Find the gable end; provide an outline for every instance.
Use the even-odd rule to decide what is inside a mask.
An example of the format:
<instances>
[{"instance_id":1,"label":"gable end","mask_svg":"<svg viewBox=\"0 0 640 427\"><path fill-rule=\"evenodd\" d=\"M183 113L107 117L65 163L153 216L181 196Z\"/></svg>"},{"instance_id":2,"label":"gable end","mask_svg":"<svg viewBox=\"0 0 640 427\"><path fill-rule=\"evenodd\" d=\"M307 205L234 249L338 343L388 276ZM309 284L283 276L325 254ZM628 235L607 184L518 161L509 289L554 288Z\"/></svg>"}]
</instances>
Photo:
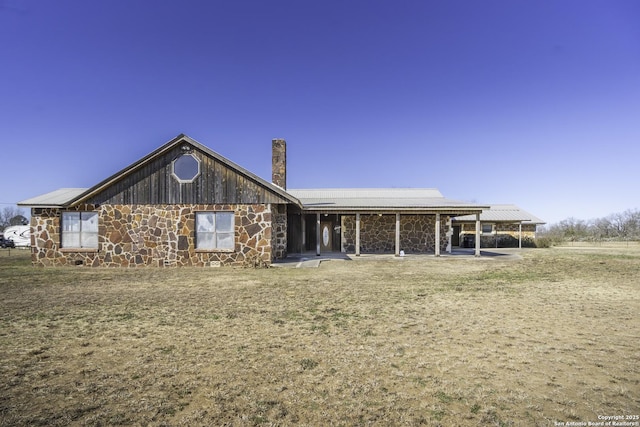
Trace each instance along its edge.
<instances>
[{"instance_id":1,"label":"gable end","mask_svg":"<svg viewBox=\"0 0 640 427\"><path fill-rule=\"evenodd\" d=\"M185 204L202 203L209 204L266 203L297 203L297 200L285 192L221 156L188 137L181 135L154 152L90 189L72 201L71 206L82 203L99 204ZM177 179L174 168L174 161L186 155L196 158L199 163L199 173L191 180Z\"/></svg>"}]
</instances>

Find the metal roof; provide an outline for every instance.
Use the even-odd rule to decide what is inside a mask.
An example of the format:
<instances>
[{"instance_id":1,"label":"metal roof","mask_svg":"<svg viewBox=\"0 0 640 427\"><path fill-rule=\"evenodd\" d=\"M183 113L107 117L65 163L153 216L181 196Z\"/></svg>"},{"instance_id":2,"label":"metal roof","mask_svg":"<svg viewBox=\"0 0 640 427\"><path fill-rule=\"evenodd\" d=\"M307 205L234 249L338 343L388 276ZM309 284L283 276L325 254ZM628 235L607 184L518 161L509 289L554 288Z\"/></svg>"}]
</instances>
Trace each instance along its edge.
<instances>
[{"instance_id":1,"label":"metal roof","mask_svg":"<svg viewBox=\"0 0 640 427\"><path fill-rule=\"evenodd\" d=\"M495 205L490 205L490 209L483 211L480 215L480 222L520 222L532 224L546 224L543 220L513 204L499 204ZM465 215L452 218L456 222L476 221L475 215Z\"/></svg>"},{"instance_id":2,"label":"metal roof","mask_svg":"<svg viewBox=\"0 0 640 427\"><path fill-rule=\"evenodd\" d=\"M40 207L63 207L89 189L85 188L62 188L45 194L24 200L18 203L19 206Z\"/></svg>"},{"instance_id":3,"label":"metal roof","mask_svg":"<svg viewBox=\"0 0 640 427\"><path fill-rule=\"evenodd\" d=\"M438 189L431 188L331 188L327 189L291 189L287 191L301 202L305 210L334 211L346 211L351 210L356 211L387 210L438 211L451 210L465 213L478 212L488 207L444 198Z\"/></svg>"},{"instance_id":4,"label":"metal roof","mask_svg":"<svg viewBox=\"0 0 640 427\"><path fill-rule=\"evenodd\" d=\"M293 197L301 202L305 210L331 211L336 210L343 211L347 210L356 211L386 210L435 211L444 210L464 213L477 212L487 208L487 206L466 203L444 198L438 189L430 188L347 188L341 189L334 188L330 189L294 189L286 191ZM39 207L63 207L68 206L90 190L86 188L62 188L18 203L22 206ZM475 219L475 215L468 215L469 218Z\"/></svg>"}]
</instances>

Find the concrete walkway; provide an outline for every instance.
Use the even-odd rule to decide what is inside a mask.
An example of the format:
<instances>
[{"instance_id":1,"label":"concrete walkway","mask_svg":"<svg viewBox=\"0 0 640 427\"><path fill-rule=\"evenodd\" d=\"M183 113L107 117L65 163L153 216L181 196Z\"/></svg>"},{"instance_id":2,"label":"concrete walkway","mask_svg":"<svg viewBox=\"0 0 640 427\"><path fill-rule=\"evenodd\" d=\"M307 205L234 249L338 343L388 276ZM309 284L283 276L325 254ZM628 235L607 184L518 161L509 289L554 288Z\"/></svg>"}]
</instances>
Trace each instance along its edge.
<instances>
[{"instance_id":1,"label":"concrete walkway","mask_svg":"<svg viewBox=\"0 0 640 427\"><path fill-rule=\"evenodd\" d=\"M476 258L474 249L460 249L456 248L450 253L442 253L440 257L436 257L432 254L406 254L405 256L397 257L393 254L362 254L357 257L353 254L349 254L334 252L319 255L318 257L315 253L295 254L289 254L286 259L274 261L270 266L274 267L299 268L318 268L323 261L337 260L342 261L379 260L387 259L404 260L418 260L459 259L482 260L496 259L507 260L517 260L522 259L520 253L529 249L507 248L481 250L481 256Z\"/></svg>"},{"instance_id":2,"label":"concrete walkway","mask_svg":"<svg viewBox=\"0 0 640 427\"><path fill-rule=\"evenodd\" d=\"M315 253L295 254L289 254L286 259L274 261L271 265L273 267L304 268L317 268L324 261L333 260L350 261L351 259L348 254L336 252L331 252L333 253L322 254L318 257Z\"/></svg>"}]
</instances>

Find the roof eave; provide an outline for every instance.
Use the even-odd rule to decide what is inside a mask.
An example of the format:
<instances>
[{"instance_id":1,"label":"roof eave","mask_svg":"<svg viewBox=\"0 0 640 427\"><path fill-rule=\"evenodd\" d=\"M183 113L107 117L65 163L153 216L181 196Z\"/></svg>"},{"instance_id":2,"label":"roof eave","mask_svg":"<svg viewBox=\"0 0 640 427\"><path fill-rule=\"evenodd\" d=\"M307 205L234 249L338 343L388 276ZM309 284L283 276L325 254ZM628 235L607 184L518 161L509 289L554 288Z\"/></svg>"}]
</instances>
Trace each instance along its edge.
<instances>
[{"instance_id":1,"label":"roof eave","mask_svg":"<svg viewBox=\"0 0 640 427\"><path fill-rule=\"evenodd\" d=\"M60 189L21 201L16 204L19 206L38 208L63 208L69 206L70 200L72 200L87 190L86 188L60 188Z\"/></svg>"},{"instance_id":2,"label":"roof eave","mask_svg":"<svg viewBox=\"0 0 640 427\"><path fill-rule=\"evenodd\" d=\"M19 202L21 203L17 203L17 206L24 207L34 208L47 209L53 209L64 208L68 206L69 205L53 204L35 204L29 203L27 204Z\"/></svg>"},{"instance_id":3,"label":"roof eave","mask_svg":"<svg viewBox=\"0 0 640 427\"><path fill-rule=\"evenodd\" d=\"M479 206L479 207L458 206L454 207L450 206L424 206L414 207L398 206L394 207L384 206L333 206L313 206L305 205L302 211L309 212L316 212L314 211L326 212L330 211L343 213L350 212L362 213L363 212L414 212L431 212L435 213L440 212L446 212L455 213L461 215L465 215L477 213L481 213L486 207Z\"/></svg>"}]
</instances>

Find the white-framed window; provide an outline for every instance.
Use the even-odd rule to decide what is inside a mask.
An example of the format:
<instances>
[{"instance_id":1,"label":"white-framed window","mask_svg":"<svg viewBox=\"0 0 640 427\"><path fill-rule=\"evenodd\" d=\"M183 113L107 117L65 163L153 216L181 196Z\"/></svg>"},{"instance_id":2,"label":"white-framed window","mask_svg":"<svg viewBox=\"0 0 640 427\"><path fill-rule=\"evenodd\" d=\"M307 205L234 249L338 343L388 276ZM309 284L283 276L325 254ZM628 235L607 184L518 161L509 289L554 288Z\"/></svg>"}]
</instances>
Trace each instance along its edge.
<instances>
[{"instance_id":1,"label":"white-framed window","mask_svg":"<svg viewBox=\"0 0 640 427\"><path fill-rule=\"evenodd\" d=\"M172 174L179 182L184 183L193 182L200 173L200 161L194 154L182 154L172 162Z\"/></svg>"},{"instance_id":2,"label":"white-framed window","mask_svg":"<svg viewBox=\"0 0 640 427\"><path fill-rule=\"evenodd\" d=\"M205 211L201 212L196 212L196 249L205 250L235 250L235 245L234 231L235 221L234 212L216 212Z\"/></svg>"},{"instance_id":3,"label":"white-framed window","mask_svg":"<svg viewBox=\"0 0 640 427\"><path fill-rule=\"evenodd\" d=\"M94 212L62 212L61 243L62 248L98 249L98 213Z\"/></svg>"},{"instance_id":4,"label":"white-framed window","mask_svg":"<svg viewBox=\"0 0 640 427\"><path fill-rule=\"evenodd\" d=\"M481 230L483 234L489 234L493 233L493 224L487 223L482 223L482 227Z\"/></svg>"}]
</instances>

